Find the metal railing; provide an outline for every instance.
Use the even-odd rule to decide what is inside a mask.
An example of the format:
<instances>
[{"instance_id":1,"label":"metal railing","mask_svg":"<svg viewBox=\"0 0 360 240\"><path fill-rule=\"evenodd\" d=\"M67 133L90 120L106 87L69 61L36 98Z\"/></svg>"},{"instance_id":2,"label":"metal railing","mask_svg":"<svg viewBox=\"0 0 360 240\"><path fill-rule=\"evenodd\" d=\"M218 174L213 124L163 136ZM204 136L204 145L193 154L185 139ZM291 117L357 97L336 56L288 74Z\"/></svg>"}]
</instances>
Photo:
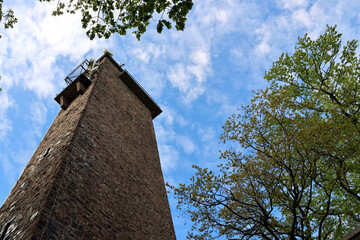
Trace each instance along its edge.
<instances>
[{"instance_id":1,"label":"metal railing","mask_svg":"<svg viewBox=\"0 0 360 240\"><path fill-rule=\"evenodd\" d=\"M67 85L71 84L74 80L82 74L84 73L86 74L90 74L88 70L89 62L86 58L82 63L77 66L65 79L65 81Z\"/></svg>"}]
</instances>

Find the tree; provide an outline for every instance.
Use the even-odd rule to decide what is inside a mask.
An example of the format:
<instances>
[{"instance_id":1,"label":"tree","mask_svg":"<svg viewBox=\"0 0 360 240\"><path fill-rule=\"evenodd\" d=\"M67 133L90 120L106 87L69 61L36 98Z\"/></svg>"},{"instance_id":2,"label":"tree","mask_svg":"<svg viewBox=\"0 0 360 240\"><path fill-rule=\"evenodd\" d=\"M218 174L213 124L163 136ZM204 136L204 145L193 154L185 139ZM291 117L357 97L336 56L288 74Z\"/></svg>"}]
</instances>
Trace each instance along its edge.
<instances>
[{"instance_id":1,"label":"tree","mask_svg":"<svg viewBox=\"0 0 360 240\"><path fill-rule=\"evenodd\" d=\"M0 0L0 24L3 24L5 29L12 28L13 28L14 24L17 22L17 18L14 16L14 12L10 9L9 9L5 12L2 7L3 7L3 0ZM0 33L0 37L1 39L1 35ZM1 77L0 75L0 79L1 81ZM0 91L1 93L1 89L0 87Z\"/></svg>"},{"instance_id":2,"label":"tree","mask_svg":"<svg viewBox=\"0 0 360 240\"><path fill-rule=\"evenodd\" d=\"M192 8L193 4L192 0L110 0L80 0L76 1L70 0L58 0L57 9L53 11L53 15L58 16L66 12L72 14L78 12L82 12L82 27L87 30L86 35L93 40L95 36L109 38L112 34L117 33L121 35L126 35L127 30L134 29L133 33L135 34L138 40L140 40L141 35L146 31L147 27L152 19L155 12L157 13L157 32L161 33L164 27L171 30L172 26L171 21L174 21L176 30L184 30L187 15ZM42 2L46 1L50 2L55 0L38 0Z\"/></svg>"},{"instance_id":3,"label":"tree","mask_svg":"<svg viewBox=\"0 0 360 240\"><path fill-rule=\"evenodd\" d=\"M112 34L117 33L121 35L126 35L128 29L133 31L139 41L141 36L146 30L151 20L154 20L154 14L157 13L157 32L162 33L164 26L168 29L172 28L172 22L174 23L177 30L185 30L185 23L187 19L187 15L192 8L193 4L193 0L103 0L57 0L57 7L53 12L54 17L67 13L74 14L81 11L82 17L82 27L87 30L86 34L91 40L97 37L102 37L109 38ZM14 16L14 12L10 9L6 14L2 11L2 6L3 0L0 0L0 23L3 17L5 29L11 27L18 21ZM38 0L41 2L51 2L56 0Z\"/></svg>"},{"instance_id":4,"label":"tree","mask_svg":"<svg viewBox=\"0 0 360 240\"><path fill-rule=\"evenodd\" d=\"M317 41L313 41L306 35L303 39L299 39L298 48L292 57L286 54L282 55L265 77L271 84L271 88L275 91L283 92L290 95L283 100L293 109L309 109L322 114L325 119L331 120L334 126L341 126L344 128L341 134L344 136L341 144L336 144L334 149L325 149L321 152L329 157L337 167L337 177L343 189L360 201L360 190L355 182L353 175L358 173L349 174L348 170L352 168L356 170L356 163L353 154L359 153L353 148L353 144L357 144L359 140L360 98L359 92L360 88L360 67L359 60L356 56L356 50L358 45L356 40L348 41L340 54L341 44L341 34L337 33L336 27L329 27L323 36L322 34ZM350 159L355 161L346 161Z\"/></svg>"},{"instance_id":5,"label":"tree","mask_svg":"<svg viewBox=\"0 0 360 240\"><path fill-rule=\"evenodd\" d=\"M221 158L225 160L216 173L206 168L195 166L196 172L188 184L181 184L177 187L170 186L178 200L178 207L189 213L193 222L192 230L187 237L197 239L217 239L220 235L230 239L339 239L360 223L360 189L359 172L360 140L359 121L360 99L359 74L360 66L356 56L357 40L350 41L341 49L341 34L337 33L336 27L327 27L325 33L315 40L311 40L307 35L299 39L294 55L282 54L265 75L270 84L265 90L256 91L250 105L244 106L227 120L223 127L224 131L220 139L225 144L230 143L234 146L221 153Z\"/></svg>"},{"instance_id":6,"label":"tree","mask_svg":"<svg viewBox=\"0 0 360 240\"><path fill-rule=\"evenodd\" d=\"M14 12L10 9L9 8L6 12L2 10L3 0L0 0L0 23L2 23L3 24L5 29L12 28L13 28L14 24L17 22L17 18L14 16ZM1 39L1 34L0 37Z\"/></svg>"}]
</instances>

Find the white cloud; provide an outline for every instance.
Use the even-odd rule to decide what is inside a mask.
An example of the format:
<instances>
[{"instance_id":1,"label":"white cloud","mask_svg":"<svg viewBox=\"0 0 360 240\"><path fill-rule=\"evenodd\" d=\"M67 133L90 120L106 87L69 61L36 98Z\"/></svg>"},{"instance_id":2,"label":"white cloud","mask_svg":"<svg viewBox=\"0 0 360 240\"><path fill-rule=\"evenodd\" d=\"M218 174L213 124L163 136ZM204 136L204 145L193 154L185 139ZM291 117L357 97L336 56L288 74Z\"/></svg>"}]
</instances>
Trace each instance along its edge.
<instances>
[{"instance_id":1,"label":"white cloud","mask_svg":"<svg viewBox=\"0 0 360 240\"><path fill-rule=\"evenodd\" d=\"M5 173L7 178L6 178L8 183L12 185L16 180L17 171L16 170L14 165L5 155L1 154L0 155L0 160L2 169Z\"/></svg>"},{"instance_id":2,"label":"white cloud","mask_svg":"<svg viewBox=\"0 0 360 240\"><path fill-rule=\"evenodd\" d=\"M213 73L213 59L216 57L219 44L221 45L227 37L239 32L246 35L252 35L255 28L254 26L259 26L260 21L255 18L262 15L261 7L251 1L224 0L222 1L208 0L210 1L197 1L191 11L184 31L166 31L162 34L158 35L155 30L149 27L147 32L142 38L141 43L128 38L120 43L122 50L126 56L122 58L129 59L127 66L132 66L131 72L138 77L140 81L146 88L161 89L148 91L162 97L162 93L169 90L177 89L176 99L181 99L183 103L189 104L196 100L206 92L208 82Z\"/></svg>"},{"instance_id":3,"label":"white cloud","mask_svg":"<svg viewBox=\"0 0 360 240\"><path fill-rule=\"evenodd\" d=\"M20 175L26 164L29 160L31 156L32 152L18 151L17 153L11 154L11 158L10 158L5 154L0 153L0 163L1 167L4 172L6 177L5 177L9 186L12 186Z\"/></svg>"},{"instance_id":4,"label":"white cloud","mask_svg":"<svg viewBox=\"0 0 360 240\"><path fill-rule=\"evenodd\" d=\"M3 46L0 53L0 59L7 59L1 62L0 68L1 72L5 72L8 77L7 86L17 85L23 88L28 89L36 93L38 97L50 97L54 96L58 85L63 85L61 79L54 79L55 75L62 72L56 65L57 57L68 57L73 61L80 61L88 51L100 48L105 45L103 41L91 41L86 38L85 31L81 28L80 15L68 15L57 17L52 16L51 13L54 8L54 4L44 3L37 2L31 7L24 2L19 0L14 8L19 20L14 29L4 32L3 36L1 40Z\"/></svg>"},{"instance_id":5,"label":"white cloud","mask_svg":"<svg viewBox=\"0 0 360 240\"><path fill-rule=\"evenodd\" d=\"M162 108L163 112L157 117L155 122L154 122L157 141L160 144L170 144L171 142L175 142L176 138L177 138L176 133L174 129L179 126L182 127L186 126L187 122L185 119L172 108L168 106L162 106Z\"/></svg>"},{"instance_id":6,"label":"white cloud","mask_svg":"<svg viewBox=\"0 0 360 240\"><path fill-rule=\"evenodd\" d=\"M149 63L150 59L153 61L157 58L162 54L163 54L163 49L162 49L157 45L153 43L149 43L139 47L138 47L132 50L132 56L147 64Z\"/></svg>"},{"instance_id":7,"label":"white cloud","mask_svg":"<svg viewBox=\"0 0 360 240\"><path fill-rule=\"evenodd\" d=\"M4 90L4 88L2 92L0 92L0 140L4 139L8 132L12 129L12 125L11 121L7 118L6 113L7 109L14 106L13 100L12 100Z\"/></svg>"},{"instance_id":8,"label":"white cloud","mask_svg":"<svg viewBox=\"0 0 360 240\"><path fill-rule=\"evenodd\" d=\"M215 140L215 133L214 129L210 128L210 127L206 128L200 128L198 132L200 134L202 142L207 143L208 143Z\"/></svg>"},{"instance_id":9,"label":"white cloud","mask_svg":"<svg viewBox=\"0 0 360 240\"><path fill-rule=\"evenodd\" d=\"M181 91L183 92L187 92L191 85L190 78L190 76L185 72L185 68L183 64L178 63L171 67L170 68L168 76L169 81L171 82L173 86L177 88Z\"/></svg>"},{"instance_id":10,"label":"white cloud","mask_svg":"<svg viewBox=\"0 0 360 240\"><path fill-rule=\"evenodd\" d=\"M4 139L6 135L12 128L12 124L10 120L6 118L2 117L0 119L0 139Z\"/></svg>"},{"instance_id":11,"label":"white cloud","mask_svg":"<svg viewBox=\"0 0 360 240\"><path fill-rule=\"evenodd\" d=\"M189 154L193 153L196 149L196 147L192 140L189 137L185 136L181 136L177 138L177 140L185 152L185 153Z\"/></svg>"},{"instance_id":12,"label":"white cloud","mask_svg":"<svg viewBox=\"0 0 360 240\"><path fill-rule=\"evenodd\" d=\"M244 55L243 50L237 47L238 48L234 48L230 49L230 54L235 57L237 58L241 58L245 56Z\"/></svg>"},{"instance_id":13,"label":"white cloud","mask_svg":"<svg viewBox=\"0 0 360 240\"><path fill-rule=\"evenodd\" d=\"M303 25L307 28L310 28L312 26L313 22L309 13L304 9L301 9L294 11L293 16L292 16L295 21L295 22L299 23Z\"/></svg>"},{"instance_id":14,"label":"white cloud","mask_svg":"<svg viewBox=\"0 0 360 240\"><path fill-rule=\"evenodd\" d=\"M257 16L259 12L258 6L252 1L224 0L222 1L210 0L207 1L201 1L195 2L195 6L193 10L197 23L196 24L205 32L201 32L205 35L208 35L215 38L220 37L229 33L233 31L242 31L238 28L249 27L248 23L254 20L253 16ZM218 36L214 36L215 33L220 35Z\"/></svg>"},{"instance_id":15,"label":"white cloud","mask_svg":"<svg viewBox=\"0 0 360 240\"><path fill-rule=\"evenodd\" d=\"M194 87L190 89L186 95L183 100L185 104L189 104L195 100L200 96L204 94L205 90L205 87L203 85L199 84L197 85L199 86L194 86Z\"/></svg>"},{"instance_id":16,"label":"white cloud","mask_svg":"<svg viewBox=\"0 0 360 240\"><path fill-rule=\"evenodd\" d=\"M289 10L295 9L301 7L306 7L308 4L308 0L276 0L276 3L279 8L284 9L291 9Z\"/></svg>"},{"instance_id":17,"label":"white cloud","mask_svg":"<svg viewBox=\"0 0 360 240\"><path fill-rule=\"evenodd\" d=\"M174 147L170 145L160 144L159 147L159 151L161 163L162 168L163 172L168 172L176 168L179 158L179 154L175 147Z\"/></svg>"},{"instance_id":18,"label":"white cloud","mask_svg":"<svg viewBox=\"0 0 360 240\"><path fill-rule=\"evenodd\" d=\"M161 124L155 124L155 129L156 137L158 144L168 144L175 139L176 134L174 130L170 127L165 127Z\"/></svg>"},{"instance_id":19,"label":"white cloud","mask_svg":"<svg viewBox=\"0 0 360 240\"><path fill-rule=\"evenodd\" d=\"M42 137L42 128L46 122L47 120L47 109L45 105L41 102L38 101L31 104L31 115L30 119L32 120L33 130L36 136L38 137Z\"/></svg>"},{"instance_id":20,"label":"white cloud","mask_svg":"<svg viewBox=\"0 0 360 240\"><path fill-rule=\"evenodd\" d=\"M197 50L191 53L191 59L192 63L185 65L181 63L176 64L170 68L168 74L168 78L172 85L174 87L178 88L184 95L184 102L189 103L196 99L205 92L203 82L206 82L206 79L211 70L210 65L210 60L209 53L201 50Z\"/></svg>"},{"instance_id":21,"label":"white cloud","mask_svg":"<svg viewBox=\"0 0 360 240\"><path fill-rule=\"evenodd\" d=\"M185 103L189 104L205 93L206 89L206 83L212 74L212 60L214 56L212 49L215 45L221 42L226 36L234 31L241 31L246 32L250 17L259 13L257 6L251 3L232 0L225 0L221 2L212 0L214 1L199 1L195 3L191 16L188 21L184 32L175 32L171 33L171 40L164 44L165 48L166 57L175 62L167 71L167 76L169 81L173 87L179 89Z\"/></svg>"},{"instance_id":22,"label":"white cloud","mask_svg":"<svg viewBox=\"0 0 360 240\"><path fill-rule=\"evenodd\" d=\"M144 49L138 48L137 48L133 50L134 57L135 57L147 64L148 63L150 59L150 55L146 52L142 50Z\"/></svg>"},{"instance_id":23,"label":"white cloud","mask_svg":"<svg viewBox=\"0 0 360 240\"><path fill-rule=\"evenodd\" d=\"M157 98L161 97L162 93L164 90L165 85L165 81L163 73L159 72L154 69L151 69L151 67L145 67L138 70L141 71L139 78L141 79L142 85L151 96L154 97L154 98L156 102Z\"/></svg>"},{"instance_id":24,"label":"white cloud","mask_svg":"<svg viewBox=\"0 0 360 240\"><path fill-rule=\"evenodd\" d=\"M271 49L270 45L265 41L263 41L258 45L256 46L255 51L256 54L263 55L270 53Z\"/></svg>"},{"instance_id":25,"label":"white cloud","mask_svg":"<svg viewBox=\"0 0 360 240\"><path fill-rule=\"evenodd\" d=\"M187 123L183 116L182 116L176 112L173 108L166 105L162 105L161 107L163 111L159 117L158 116L159 121L163 122L168 126L170 126L174 124L175 123L181 126L183 126Z\"/></svg>"},{"instance_id":26,"label":"white cloud","mask_svg":"<svg viewBox=\"0 0 360 240\"><path fill-rule=\"evenodd\" d=\"M9 107L12 106L10 93L12 88L17 88L17 91L29 90L36 95L37 99L52 99L55 95L65 84L63 80L66 74L72 70L68 68L64 69L64 65L58 65L58 61L63 58L74 62L74 67L84 59L85 55L91 51L98 53L105 47L111 48L113 40L98 40L90 41L85 35L85 31L81 28L80 15L66 15L58 17L51 16L51 12L55 7L54 3L38 2L30 4L23 0L13 1L11 6L18 17L19 21L14 28L2 32L0 48L0 74L2 78L0 85L3 89L0 98L1 105L0 110L0 138L3 138L11 130L12 122L5 117ZM31 118L36 126L32 134L39 136L42 135L41 128L46 120L46 106L40 101L36 101L37 107L31 106L32 113Z\"/></svg>"},{"instance_id":27,"label":"white cloud","mask_svg":"<svg viewBox=\"0 0 360 240\"><path fill-rule=\"evenodd\" d=\"M209 52L202 50L197 50L191 53L191 58L192 62L196 65L206 66L209 65L210 61L210 59Z\"/></svg>"},{"instance_id":28,"label":"white cloud","mask_svg":"<svg viewBox=\"0 0 360 240\"><path fill-rule=\"evenodd\" d=\"M209 8L209 5L202 5L207 8L208 8L207 11L204 11L205 14L201 15L201 13L199 18L200 22L206 25L222 24L227 23L231 13L231 11L230 9L222 8L217 8L217 6L213 6Z\"/></svg>"},{"instance_id":29,"label":"white cloud","mask_svg":"<svg viewBox=\"0 0 360 240\"><path fill-rule=\"evenodd\" d=\"M204 50L200 50L198 49L191 53L191 59L193 63L193 64L187 67L189 72L196 76L197 83L201 83L205 81L208 74L211 73L211 64L210 55L209 51Z\"/></svg>"},{"instance_id":30,"label":"white cloud","mask_svg":"<svg viewBox=\"0 0 360 240\"><path fill-rule=\"evenodd\" d=\"M20 173L20 169L23 169L26 165L30 159L33 153L34 149L30 147L31 148L23 149L18 149L14 152L12 152L11 157L11 159L15 166L16 165L17 165L17 169ZM31 144L29 145L33 145L35 144ZM29 143L29 142L30 141L26 142Z\"/></svg>"}]
</instances>

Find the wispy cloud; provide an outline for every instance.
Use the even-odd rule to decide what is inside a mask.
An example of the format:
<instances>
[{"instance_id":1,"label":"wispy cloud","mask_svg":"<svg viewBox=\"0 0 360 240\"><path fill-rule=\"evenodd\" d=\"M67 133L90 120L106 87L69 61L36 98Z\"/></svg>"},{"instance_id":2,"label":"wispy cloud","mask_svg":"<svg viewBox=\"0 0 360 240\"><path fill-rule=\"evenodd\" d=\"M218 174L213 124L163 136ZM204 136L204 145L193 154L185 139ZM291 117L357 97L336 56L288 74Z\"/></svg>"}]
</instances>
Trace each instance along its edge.
<instances>
[{"instance_id":1,"label":"wispy cloud","mask_svg":"<svg viewBox=\"0 0 360 240\"><path fill-rule=\"evenodd\" d=\"M292 10L301 7L308 7L306 6L310 3L309 2L308 0L276 0L277 7L280 9L288 9Z\"/></svg>"},{"instance_id":2,"label":"wispy cloud","mask_svg":"<svg viewBox=\"0 0 360 240\"><path fill-rule=\"evenodd\" d=\"M50 16L55 6L51 3L28 2L24 0L10 1L20 21L13 29L1 33L0 46L0 73L3 77L0 84L4 91L0 93L0 162L7 178L14 181L58 110L51 99L64 87L63 77L87 56L97 57L101 55L101 50L106 47L115 53L114 57L124 63L126 68L142 85L159 104L163 112L154 122L162 166L165 178L175 183L187 181L192 172L191 164L199 164L204 167L214 167L218 162L218 138L221 132L221 126L229 115L252 96L250 91L266 86L266 82L263 78L265 72L282 52L292 52L298 36L303 36L306 32L315 39L325 28L327 24L338 25L345 41L359 36L360 4L359 0L278 0L274 1L228 0L216 0L196 1L187 21L185 31L181 32L164 30L161 35L157 34L152 22L139 43L131 34L125 37L114 37L109 40L101 40L89 41L81 27L80 16L70 15L59 17ZM10 143L13 139L17 139L15 135L21 136L16 143ZM26 95L26 101L15 94L15 89L18 95ZM179 235L178 239L183 239L184 235ZM27 125L21 129L22 123Z\"/></svg>"},{"instance_id":3,"label":"wispy cloud","mask_svg":"<svg viewBox=\"0 0 360 240\"><path fill-rule=\"evenodd\" d=\"M31 104L31 115L30 120L31 118L34 134L38 137L42 137L43 131L42 133L42 129L44 125L47 121L47 109L45 105L41 102L38 101Z\"/></svg>"},{"instance_id":4,"label":"wispy cloud","mask_svg":"<svg viewBox=\"0 0 360 240\"><path fill-rule=\"evenodd\" d=\"M10 120L8 118L6 114L7 109L13 106L14 106L13 100L9 97L7 93L3 91L4 92L0 92L0 136L0 141L4 139L7 134L12 128L12 124Z\"/></svg>"},{"instance_id":5,"label":"wispy cloud","mask_svg":"<svg viewBox=\"0 0 360 240\"><path fill-rule=\"evenodd\" d=\"M7 31L3 36L1 40L2 45L0 53L0 59L7 59L0 62L0 72L7 72L5 85L9 88L13 85L27 89L36 93L38 97L49 97L54 96L59 85L61 84L55 76L63 75L63 69L56 64L59 57L67 57L74 61L79 61L91 50L95 50L104 47L104 42L100 41L91 41L86 38L84 31L81 27L80 19L80 15L69 15L58 17L51 16L51 12L54 8L54 4L41 3L37 2L31 7L19 1L18 5L14 6L14 10L18 16L19 20L15 28Z\"/></svg>"},{"instance_id":6,"label":"wispy cloud","mask_svg":"<svg viewBox=\"0 0 360 240\"><path fill-rule=\"evenodd\" d=\"M163 173L167 173L172 170L173 170L177 167L179 159L179 153L176 148L170 145L161 145L160 143L159 148L159 153L161 162L162 170L165 172Z\"/></svg>"},{"instance_id":7,"label":"wispy cloud","mask_svg":"<svg viewBox=\"0 0 360 240\"><path fill-rule=\"evenodd\" d=\"M197 147L191 139L190 137L186 136L179 136L177 139L178 142L184 151L185 153L190 154L194 152L197 148Z\"/></svg>"}]
</instances>

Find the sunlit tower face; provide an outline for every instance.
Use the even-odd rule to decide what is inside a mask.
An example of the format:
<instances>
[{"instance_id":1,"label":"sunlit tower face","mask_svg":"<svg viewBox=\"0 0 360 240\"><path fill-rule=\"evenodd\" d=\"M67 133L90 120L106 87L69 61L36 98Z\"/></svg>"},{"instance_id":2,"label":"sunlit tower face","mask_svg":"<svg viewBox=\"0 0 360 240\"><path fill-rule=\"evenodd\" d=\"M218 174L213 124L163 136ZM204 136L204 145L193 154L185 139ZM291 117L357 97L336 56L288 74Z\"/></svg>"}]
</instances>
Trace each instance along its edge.
<instances>
[{"instance_id":1,"label":"sunlit tower face","mask_svg":"<svg viewBox=\"0 0 360 240\"><path fill-rule=\"evenodd\" d=\"M152 120L161 113L161 109L128 72L115 62L110 52L106 51L104 55L97 60L84 61L66 80L68 86L54 98L61 105L61 110L41 142L0 210L1 239L175 239L175 235L162 173Z\"/></svg>"}]
</instances>

